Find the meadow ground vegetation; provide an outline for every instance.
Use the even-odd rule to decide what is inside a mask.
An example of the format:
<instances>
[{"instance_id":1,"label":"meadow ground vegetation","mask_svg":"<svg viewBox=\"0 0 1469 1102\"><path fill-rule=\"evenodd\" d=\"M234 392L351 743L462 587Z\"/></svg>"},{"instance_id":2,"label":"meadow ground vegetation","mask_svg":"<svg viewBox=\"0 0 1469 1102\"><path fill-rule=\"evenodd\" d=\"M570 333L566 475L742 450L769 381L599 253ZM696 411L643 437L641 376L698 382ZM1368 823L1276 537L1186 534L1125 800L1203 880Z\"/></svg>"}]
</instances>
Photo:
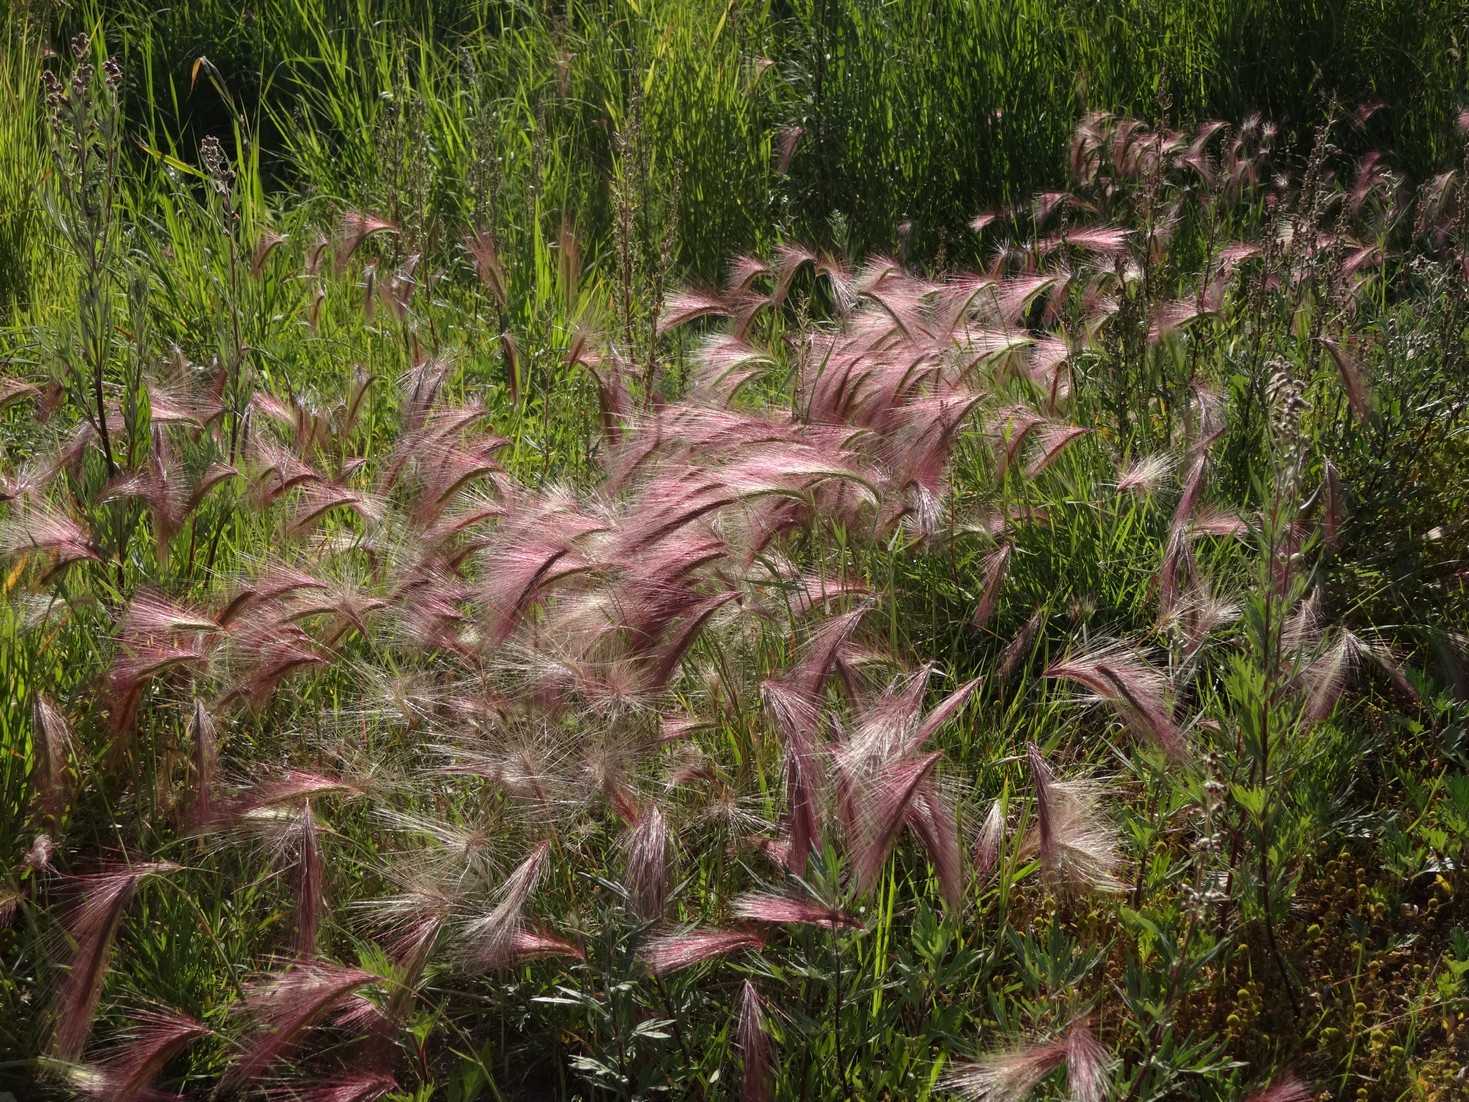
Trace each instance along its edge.
<instances>
[{"instance_id":1,"label":"meadow ground vegetation","mask_svg":"<svg viewBox=\"0 0 1469 1102\"><path fill-rule=\"evenodd\" d=\"M0 1084L23 1098L392 1100L581 1098L1281 1102L1469 1099L1469 87L1465 10L1452 3L887 3L574 0L557 5L186 0L162 16L130 1L97 6L17 4L0 21Z\"/></svg>"}]
</instances>

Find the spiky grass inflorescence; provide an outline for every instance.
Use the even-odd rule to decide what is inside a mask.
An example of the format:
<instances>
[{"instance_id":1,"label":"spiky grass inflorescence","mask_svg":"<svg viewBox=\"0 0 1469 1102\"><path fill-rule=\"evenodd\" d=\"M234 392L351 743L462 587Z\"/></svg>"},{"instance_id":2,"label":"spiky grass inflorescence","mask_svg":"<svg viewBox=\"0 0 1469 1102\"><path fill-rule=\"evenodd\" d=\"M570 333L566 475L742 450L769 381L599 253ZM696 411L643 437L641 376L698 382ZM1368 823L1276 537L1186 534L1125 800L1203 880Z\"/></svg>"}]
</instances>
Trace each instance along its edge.
<instances>
[{"instance_id":1,"label":"spiky grass inflorescence","mask_svg":"<svg viewBox=\"0 0 1469 1102\"><path fill-rule=\"evenodd\" d=\"M150 876L167 874L177 870L177 865L154 862L118 867L79 878L75 882L80 898L64 925L75 946L67 975L56 996L56 1024L50 1052L58 1060L74 1062L80 1054L98 1007L116 936L128 906L141 882Z\"/></svg>"},{"instance_id":2,"label":"spiky grass inflorescence","mask_svg":"<svg viewBox=\"0 0 1469 1102\"><path fill-rule=\"evenodd\" d=\"M966 864L960 850L959 834L960 830L958 810L954 798L931 773L921 781L909 808L906 823L927 855L946 905L957 911L963 907L965 898Z\"/></svg>"},{"instance_id":3,"label":"spiky grass inflorescence","mask_svg":"<svg viewBox=\"0 0 1469 1102\"><path fill-rule=\"evenodd\" d=\"M840 928L863 929L863 922L838 907L789 894L755 891L738 896L731 905L731 913L734 917L755 922L817 926L832 929Z\"/></svg>"},{"instance_id":4,"label":"spiky grass inflorescence","mask_svg":"<svg viewBox=\"0 0 1469 1102\"><path fill-rule=\"evenodd\" d=\"M1336 339L1321 337L1320 344L1325 348L1337 370L1352 413L1359 419L1367 417L1369 410L1369 393L1357 360L1348 347L1344 347L1342 342Z\"/></svg>"},{"instance_id":5,"label":"spiky grass inflorescence","mask_svg":"<svg viewBox=\"0 0 1469 1102\"><path fill-rule=\"evenodd\" d=\"M848 850L851 856L857 891L869 891L880 875L898 833L907 822L908 814L919 788L929 776L943 755L934 752L918 757L884 761L843 753L837 758L841 800Z\"/></svg>"},{"instance_id":6,"label":"spiky grass inflorescence","mask_svg":"<svg viewBox=\"0 0 1469 1102\"><path fill-rule=\"evenodd\" d=\"M1316 657L1307 663L1301 677L1304 699L1303 718L1310 722L1318 722L1330 716L1343 692L1348 678L1360 659L1361 651L1360 642L1353 633L1343 630L1338 632L1336 640Z\"/></svg>"},{"instance_id":7,"label":"spiky grass inflorescence","mask_svg":"<svg viewBox=\"0 0 1469 1102\"><path fill-rule=\"evenodd\" d=\"M143 692L150 682L172 670L200 670L210 658L210 648L200 637L193 637L182 642L158 641L151 639L128 641L108 672L109 720L113 735L120 743L132 728Z\"/></svg>"},{"instance_id":8,"label":"spiky grass inflorescence","mask_svg":"<svg viewBox=\"0 0 1469 1102\"><path fill-rule=\"evenodd\" d=\"M390 1027L400 1026L411 1008L430 960L438 945L445 927L458 910L459 901L431 883L411 883L408 890L398 897L361 901L357 904L381 931L381 943L392 958L395 966L388 998L382 1010L382 1020ZM419 870L411 869L407 876L415 878Z\"/></svg>"},{"instance_id":9,"label":"spiky grass inflorescence","mask_svg":"<svg viewBox=\"0 0 1469 1102\"><path fill-rule=\"evenodd\" d=\"M102 549L80 523L57 509L43 504L24 509L12 509L10 516L0 523L0 558L8 563L35 554L48 557L53 568L84 560L101 561Z\"/></svg>"},{"instance_id":10,"label":"spiky grass inflorescence","mask_svg":"<svg viewBox=\"0 0 1469 1102\"><path fill-rule=\"evenodd\" d=\"M1035 825L1021 847L1022 854L1038 856L1045 873L1060 890L1069 891L1083 888L1111 892L1124 890L1125 886L1117 876L1122 860L1115 832L1102 816L1098 808L1100 792L1096 784L1086 781L1058 782L1037 746L1031 744L1026 750L1035 790Z\"/></svg>"},{"instance_id":11,"label":"spiky grass inflorescence","mask_svg":"<svg viewBox=\"0 0 1469 1102\"><path fill-rule=\"evenodd\" d=\"M303 590L326 590L329 584L317 575L278 559L274 559L267 563L252 577L238 581L215 618L220 625L228 629L250 611L258 615L260 609L275 609L284 599Z\"/></svg>"},{"instance_id":12,"label":"spiky grass inflorescence","mask_svg":"<svg viewBox=\"0 0 1469 1102\"><path fill-rule=\"evenodd\" d=\"M1063 1042L1052 1041L993 1053L977 1061L957 1062L940 1078L940 1087L972 1102L1023 1102L1043 1080L1064 1065L1067 1051Z\"/></svg>"},{"instance_id":13,"label":"spiky grass inflorescence","mask_svg":"<svg viewBox=\"0 0 1469 1102\"><path fill-rule=\"evenodd\" d=\"M1116 645L1053 663L1042 676L1073 681L1091 690L1097 698L1111 705L1134 732L1141 735L1175 758L1187 757L1187 746L1173 718L1167 677L1124 646Z\"/></svg>"},{"instance_id":14,"label":"spiky grass inflorescence","mask_svg":"<svg viewBox=\"0 0 1469 1102\"><path fill-rule=\"evenodd\" d=\"M1407 668L1402 662L1391 645L1376 632L1370 632L1358 637L1358 642L1364 655L1372 661L1379 671L1386 677L1405 703L1416 707L1422 701L1419 692L1407 675Z\"/></svg>"},{"instance_id":15,"label":"spiky grass inflorescence","mask_svg":"<svg viewBox=\"0 0 1469 1102\"><path fill-rule=\"evenodd\" d=\"M1013 551L1013 545L1009 543L1002 544L984 560L983 574L984 580L979 601L971 621L973 627L981 628L989 621L998 603L1000 591L1005 578Z\"/></svg>"},{"instance_id":16,"label":"spiky grass inflorescence","mask_svg":"<svg viewBox=\"0 0 1469 1102\"><path fill-rule=\"evenodd\" d=\"M820 845L823 834L822 791L824 787L823 760L827 753L818 733L819 713L817 706L808 696L782 683L767 681L762 686L762 697L783 737L783 767L786 801L783 831L788 849L789 868L797 875L803 875L812 849Z\"/></svg>"},{"instance_id":17,"label":"spiky grass inflorescence","mask_svg":"<svg viewBox=\"0 0 1469 1102\"><path fill-rule=\"evenodd\" d=\"M337 274L342 274L362 244L371 237L381 234L396 234L399 229L387 220L362 212L349 210L343 214L336 236L335 262Z\"/></svg>"},{"instance_id":18,"label":"spiky grass inflorescence","mask_svg":"<svg viewBox=\"0 0 1469 1102\"><path fill-rule=\"evenodd\" d=\"M669 884L668 850L670 840L666 818L656 806L648 806L626 834L626 886L639 916L651 920L661 919L665 909Z\"/></svg>"},{"instance_id":19,"label":"spiky grass inflorescence","mask_svg":"<svg viewBox=\"0 0 1469 1102\"><path fill-rule=\"evenodd\" d=\"M106 1051L91 1063L69 1067L65 1074L71 1086L80 1093L103 1102L127 1102L164 1097L153 1089L154 1082L169 1062L191 1044L213 1032L207 1026L190 1018L168 1012L146 1011L132 1016L133 1026L112 1038Z\"/></svg>"},{"instance_id":20,"label":"spiky grass inflorescence","mask_svg":"<svg viewBox=\"0 0 1469 1102\"><path fill-rule=\"evenodd\" d=\"M1090 433L1090 429L1078 426L1049 426L1040 439L1040 451L1026 468L1026 477L1032 479L1036 477L1059 457L1061 453L1081 437Z\"/></svg>"},{"instance_id":21,"label":"spiky grass inflorescence","mask_svg":"<svg viewBox=\"0 0 1469 1102\"><path fill-rule=\"evenodd\" d=\"M71 728L65 717L48 697L38 693L32 703L32 781L45 821L54 824L59 820L65 808L69 787L68 772L72 741Z\"/></svg>"},{"instance_id":22,"label":"spiky grass inflorescence","mask_svg":"<svg viewBox=\"0 0 1469 1102\"><path fill-rule=\"evenodd\" d=\"M764 1024L764 1004L752 982L745 980L741 988L740 1005L735 1028L735 1038L740 1054L742 1069L741 1102L768 1102L770 1095L770 1081L773 1063L771 1041Z\"/></svg>"},{"instance_id":23,"label":"spiky grass inflorescence","mask_svg":"<svg viewBox=\"0 0 1469 1102\"><path fill-rule=\"evenodd\" d=\"M1044 605L1036 608L1026 622L1001 652L997 673L1001 684L1007 684L1032 651L1037 636L1048 619L1048 612Z\"/></svg>"},{"instance_id":24,"label":"spiky grass inflorescence","mask_svg":"<svg viewBox=\"0 0 1469 1102\"><path fill-rule=\"evenodd\" d=\"M1117 488L1121 492L1133 492L1145 495L1152 494L1172 472L1175 462L1174 457L1167 452L1136 458L1119 476Z\"/></svg>"},{"instance_id":25,"label":"spiky grass inflorescence","mask_svg":"<svg viewBox=\"0 0 1469 1102\"><path fill-rule=\"evenodd\" d=\"M299 1087L283 1086L267 1089L266 1098L282 1102L376 1102L399 1087L396 1079L389 1074L371 1071L348 1072L322 1082L314 1079Z\"/></svg>"},{"instance_id":26,"label":"spiky grass inflorescence","mask_svg":"<svg viewBox=\"0 0 1469 1102\"><path fill-rule=\"evenodd\" d=\"M1004 840L1005 818L1004 800L996 799L991 804L976 838L974 849L974 866L976 876L982 881L986 879L998 863L1001 853Z\"/></svg>"},{"instance_id":27,"label":"spiky grass inflorescence","mask_svg":"<svg viewBox=\"0 0 1469 1102\"><path fill-rule=\"evenodd\" d=\"M468 921L459 933L458 957L465 966L474 970L495 970L510 963L514 960L516 940L522 929L524 907L534 891L550 851L550 843L543 841L535 846L528 857L515 869L499 888L489 909Z\"/></svg>"},{"instance_id":28,"label":"spiky grass inflorescence","mask_svg":"<svg viewBox=\"0 0 1469 1102\"><path fill-rule=\"evenodd\" d=\"M40 832L34 838L24 857L21 868L35 872L52 871L56 849L56 843L47 832Z\"/></svg>"},{"instance_id":29,"label":"spiky grass inflorescence","mask_svg":"<svg viewBox=\"0 0 1469 1102\"><path fill-rule=\"evenodd\" d=\"M1110 1090L1110 1073L1113 1062L1112 1055L1098 1038L1090 1020L1080 1018L1068 1028L1063 1038L1071 1102L1104 1102Z\"/></svg>"},{"instance_id":30,"label":"spiky grass inflorescence","mask_svg":"<svg viewBox=\"0 0 1469 1102\"><path fill-rule=\"evenodd\" d=\"M577 960L585 960L585 953L579 945L572 941L541 930L523 930L516 934L511 947L512 957L517 961L525 961L544 958L565 958Z\"/></svg>"},{"instance_id":31,"label":"spiky grass inflorescence","mask_svg":"<svg viewBox=\"0 0 1469 1102\"><path fill-rule=\"evenodd\" d=\"M1273 1082L1267 1087L1248 1096L1245 1102L1311 1102L1317 1095L1298 1075L1288 1074Z\"/></svg>"},{"instance_id":32,"label":"spiky grass inflorescence","mask_svg":"<svg viewBox=\"0 0 1469 1102\"><path fill-rule=\"evenodd\" d=\"M254 1033L225 1071L222 1082L227 1088L239 1088L255 1083L299 1045L308 1031L362 987L378 981L379 977L360 969L324 963L302 965L261 979L248 989L241 1011L255 1027Z\"/></svg>"},{"instance_id":33,"label":"spiky grass inflorescence","mask_svg":"<svg viewBox=\"0 0 1469 1102\"><path fill-rule=\"evenodd\" d=\"M948 694L913 727L907 745L909 750L917 749L928 743L937 733L939 729L957 715L981 685L983 678L975 677Z\"/></svg>"},{"instance_id":34,"label":"spiky grass inflorescence","mask_svg":"<svg viewBox=\"0 0 1469 1102\"><path fill-rule=\"evenodd\" d=\"M823 793L826 786L824 764L829 752L820 734L822 722L820 703L829 677L836 667L841 649L847 645L872 605L864 600L853 610L828 618L808 640L797 662L783 680L768 680L761 685L762 699L783 739L784 774L787 806L784 825L791 870L798 876L803 874L812 848L819 846L824 835Z\"/></svg>"},{"instance_id":35,"label":"spiky grass inflorescence","mask_svg":"<svg viewBox=\"0 0 1469 1102\"><path fill-rule=\"evenodd\" d=\"M1180 530L1194 514L1202 495L1204 478L1207 467L1207 457L1202 451L1194 457L1184 481L1180 498L1176 505L1172 520L1171 530Z\"/></svg>"},{"instance_id":36,"label":"spiky grass inflorescence","mask_svg":"<svg viewBox=\"0 0 1469 1102\"><path fill-rule=\"evenodd\" d=\"M765 939L759 932L749 930L706 927L673 932L650 939L644 946L641 955L653 975L661 975L748 950L758 951L763 948Z\"/></svg>"},{"instance_id":37,"label":"spiky grass inflorescence","mask_svg":"<svg viewBox=\"0 0 1469 1102\"><path fill-rule=\"evenodd\" d=\"M243 699L252 709L260 710L286 679L308 669L329 666L331 659L301 627L267 616L256 617L252 615L236 620L223 650L223 662L228 675L226 699Z\"/></svg>"},{"instance_id":38,"label":"spiky grass inflorescence","mask_svg":"<svg viewBox=\"0 0 1469 1102\"><path fill-rule=\"evenodd\" d=\"M974 1102L1023 1102L1042 1081L1062 1067L1066 1068L1071 1102L1103 1102L1108 1090L1110 1055L1097 1038L1089 1023L1083 1019L1075 1022L1062 1033L1050 1039L996 1052L977 1061L956 1063L940 1079L940 1086Z\"/></svg>"},{"instance_id":39,"label":"spiky grass inflorescence","mask_svg":"<svg viewBox=\"0 0 1469 1102\"><path fill-rule=\"evenodd\" d=\"M216 791L218 783L218 735L216 723L202 700L195 700L191 726L191 793L186 814L186 823L196 830L214 821L216 814Z\"/></svg>"},{"instance_id":40,"label":"spiky grass inflorescence","mask_svg":"<svg viewBox=\"0 0 1469 1102\"><path fill-rule=\"evenodd\" d=\"M230 805L232 813L241 814L253 810L289 805L298 805L305 800L327 796L361 796L363 791L353 784L339 777L323 773L297 769L290 769L262 779L241 793Z\"/></svg>"},{"instance_id":41,"label":"spiky grass inflorescence","mask_svg":"<svg viewBox=\"0 0 1469 1102\"><path fill-rule=\"evenodd\" d=\"M814 702L820 699L842 649L849 644L864 618L873 609L873 601L863 601L850 611L830 617L819 626L808 641L789 675L790 686L805 700Z\"/></svg>"},{"instance_id":42,"label":"spiky grass inflorescence","mask_svg":"<svg viewBox=\"0 0 1469 1102\"><path fill-rule=\"evenodd\" d=\"M21 905L25 899L25 895L19 887L11 885L2 885L0 889L0 930L9 929Z\"/></svg>"},{"instance_id":43,"label":"spiky grass inflorescence","mask_svg":"<svg viewBox=\"0 0 1469 1102\"><path fill-rule=\"evenodd\" d=\"M1206 580L1200 579L1183 590L1170 614L1160 620L1160 626L1172 626L1180 633L1184 646L1183 653L1190 658L1196 654L1215 630L1236 620L1241 612L1240 605L1212 594Z\"/></svg>"},{"instance_id":44,"label":"spiky grass inflorescence","mask_svg":"<svg viewBox=\"0 0 1469 1102\"><path fill-rule=\"evenodd\" d=\"M327 907L325 883L325 863L320 841L318 825L308 798L303 803L298 815L297 840L297 858L293 878L293 886L296 896L296 927L294 933L294 950L300 958L309 959L315 955L322 917Z\"/></svg>"},{"instance_id":45,"label":"spiky grass inflorescence","mask_svg":"<svg viewBox=\"0 0 1469 1102\"><path fill-rule=\"evenodd\" d=\"M657 323L659 334L664 333L697 319L711 316L728 317L735 312L723 296L713 292L689 289L670 296L665 302L663 312Z\"/></svg>"},{"instance_id":46,"label":"spiky grass inflorescence","mask_svg":"<svg viewBox=\"0 0 1469 1102\"><path fill-rule=\"evenodd\" d=\"M1344 506L1343 491L1339 472L1335 464L1329 459L1324 459L1322 464L1323 470L1323 505L1322 514L1323 536L1328 549L1336 552L1340 546L1340 531L1344 517Z\"/></svg>"},{"instance_id":47,"label":"spiky grass inflorescence","mask_svg":"<svg viewBox=\"0 0 1469 1102\"><path fill-rule=\"evenodd\" d=\"M485 618L486 639L495 647L507 641L539 594L557 582L591 568L575 553L575 545L588 534L605 529L605 522L583 515L573 504L552 498L542 504L510 514L501 524L481 555L482 569L479 581L480 604Z\"/></svg>"}]
</instances>

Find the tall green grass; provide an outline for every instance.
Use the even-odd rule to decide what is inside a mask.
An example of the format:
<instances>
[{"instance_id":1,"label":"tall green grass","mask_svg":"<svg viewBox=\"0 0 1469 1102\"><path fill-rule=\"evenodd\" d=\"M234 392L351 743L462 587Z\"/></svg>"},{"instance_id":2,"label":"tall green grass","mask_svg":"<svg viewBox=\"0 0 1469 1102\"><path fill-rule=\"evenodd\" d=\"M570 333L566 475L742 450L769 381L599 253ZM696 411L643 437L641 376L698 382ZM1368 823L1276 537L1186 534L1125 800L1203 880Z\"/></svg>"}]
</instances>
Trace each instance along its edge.
<instances>
[{"instance_id":1,"label":"tall green grass","mask_svg":"<svg viewBox=\"0 0 1469 1102\"><path fill-rule=\"evenodd\" d=\"M45 295L42 286L45 270L39 245L44 230L38 193L47 170L41 123L42 101L37 91L41 37L27 22L24 7L10 9L0 20L0 35L5 40L0 52L0 99L7 107L0 115L0 324L9 318L20 304Z\"/></svg>"},{"instance_id":2,"label":"tall green grass","mask_svg":"<svg viewBox=\"0 0 1469 1102\"><path fill-rule=\"evenodd\" d=\"M1157 0L951 0L929 3L695 0L576 0L546 5L396 0L383 4L267 0L244 9L216 0L183 0L165 12L129 0L106 6L106 29L131 72L134 120L155 139L189 151L205 133L226 137L243 114L273 187L365 206L394 201L378 168L379 143L408 139L433 212L462 218L469 207L467 168L477 156L496 161L506 196L534 192L539 217L575 220L593 254L610 245L613 219L606 200L619 129L637 112L645 129L653 184L678 198L677 260L692 273L712 279L727 257L783 235L862 251L902 249L915 258L972 253L967 223L982 207L1023 198L1060 180L1068 135L1082 112L1109 111L1180 125L1259 112L1285 128L1284 148L1302 153L1331 107L1386 103L1360 141L1390 147L1402 169L1419 179L1444 158L1455 113L1466 101L1465 14L1454 0L1337 0L1180 3ZM407 96L420 102L419 132L389 136L381 124ZM200 55L208 55L230 90L233 107L190 73ZM779 134L801 130L787 174L777 171ZM53 24L62 35L95 18L64 7ZM516 204L505 221L528 233L526 212Z\"/></svg>"}]
</instances>

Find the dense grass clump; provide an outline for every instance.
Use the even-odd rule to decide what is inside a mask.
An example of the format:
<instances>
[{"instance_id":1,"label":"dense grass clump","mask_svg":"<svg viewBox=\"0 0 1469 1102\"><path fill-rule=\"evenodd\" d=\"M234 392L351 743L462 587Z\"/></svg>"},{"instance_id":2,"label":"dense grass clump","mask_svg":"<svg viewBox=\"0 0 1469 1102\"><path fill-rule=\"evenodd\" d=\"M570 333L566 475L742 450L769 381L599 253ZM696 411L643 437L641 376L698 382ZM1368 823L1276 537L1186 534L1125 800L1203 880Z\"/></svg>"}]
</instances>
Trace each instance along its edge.
<instances>
[{"instance_id":1,"label":"dense grass clump","mask_svg":"<svg viewBox=\"0 0 1469 1102\"><path fill-rule=\"evenodd\" d=\"M471 4L287 5L245 11L199 2L149 23L141 10L12 12L0 80L17 106L0 123L0 641L0 1083L31 1094L90 1097L883 1099L1455 1099L1469 1064L1468 562L1469 115L1457 115L1464 63L1440 42L1453 13L1428 11L1420 67L1386 76L1371 61L1403 22L1393 5L1146 6L571 4L553 11ZM1291 49L1346 14L1308 74ZM1223 59L1255 35L1275 35L1226 74Z\"/></svg>"}]
</instances>

